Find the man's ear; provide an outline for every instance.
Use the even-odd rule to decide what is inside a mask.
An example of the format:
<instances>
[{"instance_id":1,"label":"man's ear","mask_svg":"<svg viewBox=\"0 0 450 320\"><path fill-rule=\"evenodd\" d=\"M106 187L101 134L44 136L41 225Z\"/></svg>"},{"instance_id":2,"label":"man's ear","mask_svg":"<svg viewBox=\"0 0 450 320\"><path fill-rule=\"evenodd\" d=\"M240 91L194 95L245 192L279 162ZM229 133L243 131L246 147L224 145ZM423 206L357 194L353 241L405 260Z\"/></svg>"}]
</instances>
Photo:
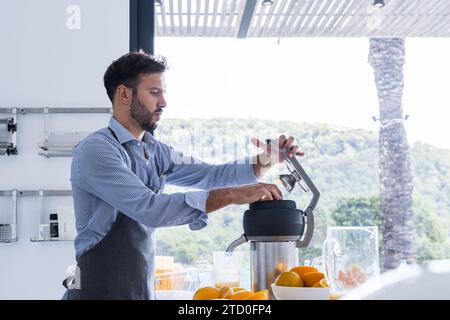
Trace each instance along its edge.
<instances>
[{"instance_id":1,"label":"man's ear","mask_svg":"<svg viewBox=\"0 0 450 320\"><path fill-rule=\"evenodd\" d=\"M116 101L123 105L131 105L133 92L132 89L124 85L119 85L116 90Z\"/></svg>"}]
</instances>

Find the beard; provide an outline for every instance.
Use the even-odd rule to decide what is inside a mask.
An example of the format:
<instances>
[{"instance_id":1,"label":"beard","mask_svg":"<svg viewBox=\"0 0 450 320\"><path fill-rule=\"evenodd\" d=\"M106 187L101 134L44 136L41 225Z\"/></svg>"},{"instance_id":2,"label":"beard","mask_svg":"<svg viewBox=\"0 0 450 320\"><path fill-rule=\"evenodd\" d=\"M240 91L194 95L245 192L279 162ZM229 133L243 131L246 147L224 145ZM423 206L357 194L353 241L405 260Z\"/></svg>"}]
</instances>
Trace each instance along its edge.
<instances>
[{"instance_id":1,"label":"beard","mask_svg":"<svg viewBox=\"0 0 450 320\"><path fill-rule=\"evenodd\" d=\"M143 130L147 131L153 135L154 131L157 127L156 121L153 121L153 113L147 110L145 106L139 99L136 94L133 94L133 100L130 107L130 114L133 119L140 125ZM159 112L159 109L155 110Z\"/></svg>"}]
</instances>

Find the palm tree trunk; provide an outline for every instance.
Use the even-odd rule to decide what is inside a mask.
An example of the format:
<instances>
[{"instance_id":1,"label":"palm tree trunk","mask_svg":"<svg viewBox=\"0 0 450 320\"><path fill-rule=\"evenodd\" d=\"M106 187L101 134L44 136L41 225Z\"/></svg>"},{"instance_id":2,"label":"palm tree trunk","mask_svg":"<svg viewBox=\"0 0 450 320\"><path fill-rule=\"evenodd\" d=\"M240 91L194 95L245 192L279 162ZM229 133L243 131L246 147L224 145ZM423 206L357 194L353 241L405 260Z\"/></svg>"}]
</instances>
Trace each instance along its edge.
<instances>
[{"instance_id":1,"label":"palm tree trunk","mask_svg":"<svg viewBox=\"0 0 450 320\"><path fill-rule=\"evenodd\" d=\"M404 39L392 39L370 39L369 61L374 71L376 88L378 92L380 129L379 134L379 161L380 193L380 217L382 222L383 248L383 266L385 270L396 268L399 264L401 259L407 259L409 263L415 262L415 249L412 222L412 196L413 184L410 166L409 149L404 125L402 105L403 75L403 69L405 53Z\"/></svg>"}]
</instances>

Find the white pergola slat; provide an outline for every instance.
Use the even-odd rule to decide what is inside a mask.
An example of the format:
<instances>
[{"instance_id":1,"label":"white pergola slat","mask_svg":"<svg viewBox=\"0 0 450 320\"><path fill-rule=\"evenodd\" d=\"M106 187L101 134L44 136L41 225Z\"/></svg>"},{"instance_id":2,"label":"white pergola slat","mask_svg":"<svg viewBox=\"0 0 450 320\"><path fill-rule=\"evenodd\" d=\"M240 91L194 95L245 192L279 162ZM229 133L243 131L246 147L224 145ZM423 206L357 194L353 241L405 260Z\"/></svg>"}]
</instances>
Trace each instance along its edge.
<instances>
[{"instance_id":1,"label":"white pergola slat","mask_svg":"<svg viewBox=\"0 0 450 320\"><path fill-rule=\"evenodd\" d=\"M450 37L450 0L385 0L384 8L377 8L373 6L373 0L273 0L273 4L269 6L262 6L262 0L162 0L162 5L155 5L156 19L156 36L183 37L237 37L244 22L250 25L245 31L247 37L397 37L401 38L412 37ZM244 21L249 15L243 14L247 7L254 9L251 13L251 21Z\"/></svg>"}]
</instances>

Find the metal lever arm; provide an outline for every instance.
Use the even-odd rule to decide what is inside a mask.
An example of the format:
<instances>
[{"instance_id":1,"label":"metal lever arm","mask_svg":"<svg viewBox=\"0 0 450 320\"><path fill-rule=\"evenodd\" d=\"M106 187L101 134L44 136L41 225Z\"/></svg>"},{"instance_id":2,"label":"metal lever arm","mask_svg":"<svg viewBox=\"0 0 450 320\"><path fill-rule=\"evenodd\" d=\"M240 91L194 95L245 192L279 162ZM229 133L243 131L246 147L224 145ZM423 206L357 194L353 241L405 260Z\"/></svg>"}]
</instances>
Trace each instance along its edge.
<instances>
[{"instance_id":1,"label":"metal lever arm","mask_svg":"<svg viewBox=\"0 0 450 320\"><path fill-rule=\"evenodd\" d=\"M310 202L308 206L311 210L313 210L317 204L320 196L320 193L314 184L304 170L294 155L286 160L287 161L294 167L296 171L304 181L309 189L311 190L313 195Z\"/></svg>"},{"instance_id":2,"label":"metal lever arm","mask_svg":"<svg viewBox=\"0 0 450 320\"><path fill-rule=\"evenodd\" d=\"M304 248L308 247L309 244L312 239L313 234L314 230L314 219L313 212L311 208L307 208L305 212L306 228L306 232L304 236L298 241L296 241L296 247L299 248Z\"/></svg>"}]
</instances>

